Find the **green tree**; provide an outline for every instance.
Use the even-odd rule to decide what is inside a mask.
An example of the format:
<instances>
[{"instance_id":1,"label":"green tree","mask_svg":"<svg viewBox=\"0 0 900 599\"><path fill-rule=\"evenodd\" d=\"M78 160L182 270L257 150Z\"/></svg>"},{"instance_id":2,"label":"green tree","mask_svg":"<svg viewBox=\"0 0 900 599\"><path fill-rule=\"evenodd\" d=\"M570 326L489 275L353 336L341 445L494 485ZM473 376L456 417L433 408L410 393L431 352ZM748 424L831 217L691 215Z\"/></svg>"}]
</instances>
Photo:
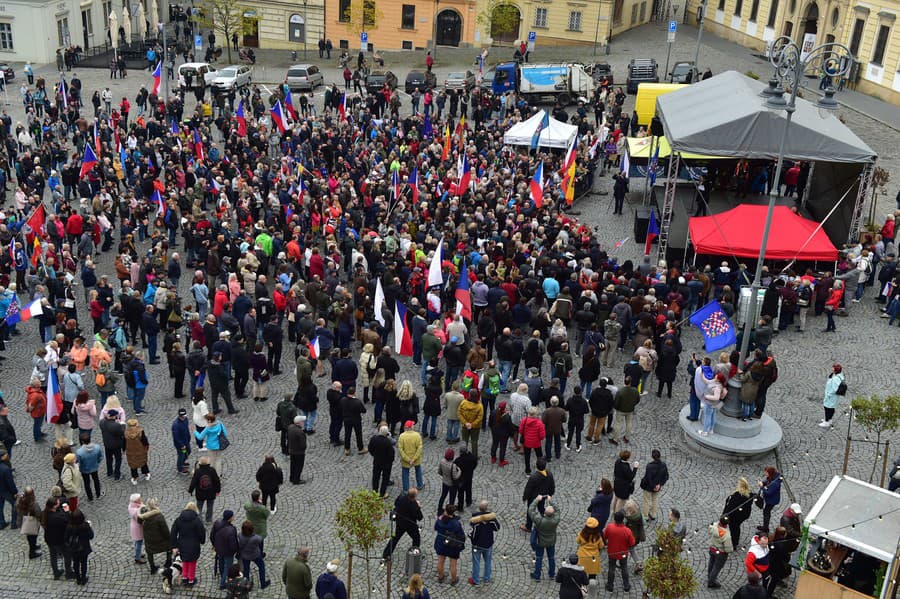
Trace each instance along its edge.
<instances>
[{"instance_id":1,"label":"green tree","mask_svg":"<svg viewBox=\"0 0 900 599\"><path fill-rule=\"evenodd\" d=\"M361 551L365 560L367 588L367 596L371 597L372 586L371 582L370 561L372 550L379 544L389 538L389 527L381 521L388 510L385 500L375 491L368 489L357 489L350 492L335 515L335 525L336 535L352 556L354 548ZM351 583L348 579L348 592Z\"/></svg>"},{"instance_id":2,"label":"green tree","mask_svg":"<svg viewBox=\"0 0 900 599\"><path fill-rule=\"evenodd\" d=\"M343 15L343 21L351 33L357 34L374 29L377 23L383 18L383 14L377 7L375 0L352 0Z\"/></svg>"},{"instance_id":3,"label":"green tree","mask_svg":"<svg viewBox=\"0 0 900 599\"><path fill-rule=\"evenodd\" d=\"M878 457L882 450L881 437L885 433L897 430L900 426L900 395L891 395L881 398L877 394L868 398L858 397L851 402L851 407L855 415L856 421L871 435L876 435L875 455L871 472L868 480L871 484L879 462Z\"/></svg>"},{"instance_id":4,"label":"green tree","mask_svg":"<svg viewBox=\"0 0 900 599\"><path fill-rule=\"evenodd\" d=\"M659 528L656 532L656 544L659 548L656 554L646 560L642 576L646 592L651 596L661 599L678 599L689 596L698 589L692 568L681 556L682 546L681 540L674 534L671 525L666 528Z\"/></svg>"},{"instance_id":5,"label":"green tree","mask_svg":"<svg viewBox=\"0 0 900 599\"><path fill-rule=\"evenodd\" d=\"M213 30L223 38L220 43L227 49L228 62L232 63L231 46L231 37L233 33L243 33L245 27L244 14L246 7L232 0L203 0L200 4L201 14L198 22L205 28Z\"/></svg>"},{"instance_id":6,"label":"green tree","mask_svg":"<svg viewBox=\"0 0 900 599\"><path fill-rule=\"evenodd\" d=\"M509 4L507 0L489 0L482 11L476 15L476 24L480 27L485 35L494 38L504 39L517 30L520 22L520 12L514 5Z\"/></svg>"}]
</instances>

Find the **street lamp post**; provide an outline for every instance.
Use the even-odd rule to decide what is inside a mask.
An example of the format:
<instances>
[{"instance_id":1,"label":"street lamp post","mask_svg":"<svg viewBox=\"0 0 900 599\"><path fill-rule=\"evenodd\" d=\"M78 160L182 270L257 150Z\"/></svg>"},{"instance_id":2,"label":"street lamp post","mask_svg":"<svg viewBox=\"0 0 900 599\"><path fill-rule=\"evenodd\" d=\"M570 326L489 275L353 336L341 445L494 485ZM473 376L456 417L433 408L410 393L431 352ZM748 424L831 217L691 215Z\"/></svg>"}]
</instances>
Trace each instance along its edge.
<instances>
[{"instance_id":1,"label":"street lamp post","mask_svg":"<svg viewBox=\"0 0 900 599\"><path fill-rule=\"evenodd\" d=\"M827 76L831 78L845 76L852 61L842 61L841 56L852 56L850 49L841 43L829 43L818 46L803 55L800 48L790 37L783 36L774 40L770 46L770 59L775 71L768 88L762 92L766 107L775 110L783 110L787 113L780 141L761 243L754 277L752 281L748 307L743 329L739 363L746 359L752 329L756 323L756 305L763 265L775 206L778 195L786 142L793 114L796 110L796 97L805 72L811 64L821 62ZM833 110L839 106L834 99L834 90L830 85L823 96L816 104L819 109ZM782 81L790 85L790 95L786 101L784 97L785 90L781 86Z\"/></svg>"},{"instance_id":2,"label":"street lamp post","mask_svg":"<svg viewBox=\"0 0 900 599\"><path fill-rule=\"evenodd\" d=\"M303 0L303 7L304 5L303 16L304 26L303 32L304 54L304 61L308 60L307 59L308 43L308 27L307 14L308 0Z\"/></svg>"},{"instance_id":3,"label":"street lamp post","mask_svg":"<svg viewBox=\"0 0 900 599\"><path fill-rule=\"evenodd\" d=\"M703 0L703 1L698 10L699 21L698 24L698 34L694 58L694 67L699 71L699 56L704 23L705 22L708 0Z\"/></svg>"}]
</instances>

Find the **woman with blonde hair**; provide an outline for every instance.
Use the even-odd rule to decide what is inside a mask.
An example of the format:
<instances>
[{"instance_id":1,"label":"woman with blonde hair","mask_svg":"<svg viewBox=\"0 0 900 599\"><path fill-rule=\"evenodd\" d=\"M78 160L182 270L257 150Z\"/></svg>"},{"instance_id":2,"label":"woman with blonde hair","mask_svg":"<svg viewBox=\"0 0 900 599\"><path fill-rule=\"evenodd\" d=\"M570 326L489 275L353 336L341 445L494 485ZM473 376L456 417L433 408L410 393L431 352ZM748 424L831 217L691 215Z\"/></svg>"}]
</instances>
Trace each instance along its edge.
<instances>
[{"instance_id":1,"label":"woman with blonde hair","mask_svg":"<svg viewBox=\"0 0 900 599\"><path fill-rule=\"evenodd\" d=\"M397 392L397 398L399 406L398 413L399 421L404 421L411 420L418 423L418 415L420 407L419 403L419 399L413 390L413 385L409 379L402 381ZM391 434L394 435L393 427L394 423L391 423Z\"/></svg>"},{"instance_id":2,"label":"woman with blonde hair","mask_svg":"<svg viewBox=\"0 0 900 599\"><path fill-rule=\"evenodd\" d=\"M105 403L101 409L100 414L100 419L101 421L106 419L108 414L112 409L117 411L116 420L121 424L125 425L128 419L124 409L121 404L117 395L109 395L107 398Z\"/></svg>"},{"instance_id":3,"label":"woman with blonde hair","mask_svg":"<svg viewBox=\"0 0 900 599\"><path fill-rule=\"evenodd\" d=\"M728 525L730 530L733 549L737 549L740 541L741 529L741 524L750 517L752 510L753 498L749 484L746 478L739 477L735 491L726 499L723 514L729 518Z\"/></svg>"},{"instance_id":4,"label":"woman with blonde hair","mask_svg":"<svg viewBox=\"0 0 900 599\"><path fill-rule=\"evenodd\" d=\"M368 403L369 399L369 392L376 374L377 357L374 354L374 346L370 343L366 343L363 347L359 360L359 373L358 386L363 388L363 399L364 403Z\"/></svg>"},{"instance_id":5,"label":"woman with blonde hair","mask_svg":"<svg viewBox=\"0 0 900 599\"><path fill-rule=\"evenodd\" d=\"M177 550L182 559L182 579L183 585L189 588L196 584L196 568L200 555L201 547L206 541L206 530L199 516L199 511L194 501L189 501L182 512L173 523L170 534L171 544Z\"/></svg>"},{"instance_id":6,"label":"woman with blonde hair","mask_svg":"<svg viewBox=\"0 0 900 599\"><path fill-rule=\"evenodd\" d=\"M423 580L420 574L413 574L410 578L407 586L402 595L401 599L431 599L427 587L425 587Z\"/></svg>"}]
</instances>

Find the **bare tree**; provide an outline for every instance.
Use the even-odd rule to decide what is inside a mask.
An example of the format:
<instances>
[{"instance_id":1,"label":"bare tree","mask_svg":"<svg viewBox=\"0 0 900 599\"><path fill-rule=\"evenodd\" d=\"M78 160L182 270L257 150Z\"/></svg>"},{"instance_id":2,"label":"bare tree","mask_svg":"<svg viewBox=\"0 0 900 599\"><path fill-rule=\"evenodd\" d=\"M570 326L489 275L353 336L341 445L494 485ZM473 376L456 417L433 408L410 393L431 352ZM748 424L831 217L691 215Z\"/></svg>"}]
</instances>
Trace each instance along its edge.
<instances>
[{"instance_id":1,"label":"bare tree","mask_svg":"<svg viewBox=\"0 0 900 599\"><path fill-rule=\"evenodd\" d=\"M246 7L230 0L202 0L201 5L201 15L198 21L202 26L220 34L227 51L228 63L232 62L230 37L235 33L242 34L244 27L244 14Z\"/></svg>"}]
</instances>

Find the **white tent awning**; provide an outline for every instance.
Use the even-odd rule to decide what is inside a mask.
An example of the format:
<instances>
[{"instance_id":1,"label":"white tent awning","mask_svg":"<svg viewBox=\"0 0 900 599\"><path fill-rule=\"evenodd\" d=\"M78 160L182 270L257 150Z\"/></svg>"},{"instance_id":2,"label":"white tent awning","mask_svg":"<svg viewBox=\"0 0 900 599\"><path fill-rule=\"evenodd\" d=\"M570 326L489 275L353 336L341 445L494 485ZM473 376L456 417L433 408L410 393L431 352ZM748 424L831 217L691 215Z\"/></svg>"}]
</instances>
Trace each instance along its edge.
<instances>
[{"instance_id":1,"label":"white tent awning","mask_svg":"<svg viewBox=\"0 0 900 599\"><path fill-rule=\"evenodd\" d=\"M578 131L577 126L564 123L555 119L551 116L549 120L549 126L540 132L538 147L560 148L565 149L569 148ZM541 110L532 117L513 126L504 134L504 144L518 146L530 146L535 132L544 118L545 111Z\"/></svg>"}]
</instances>

